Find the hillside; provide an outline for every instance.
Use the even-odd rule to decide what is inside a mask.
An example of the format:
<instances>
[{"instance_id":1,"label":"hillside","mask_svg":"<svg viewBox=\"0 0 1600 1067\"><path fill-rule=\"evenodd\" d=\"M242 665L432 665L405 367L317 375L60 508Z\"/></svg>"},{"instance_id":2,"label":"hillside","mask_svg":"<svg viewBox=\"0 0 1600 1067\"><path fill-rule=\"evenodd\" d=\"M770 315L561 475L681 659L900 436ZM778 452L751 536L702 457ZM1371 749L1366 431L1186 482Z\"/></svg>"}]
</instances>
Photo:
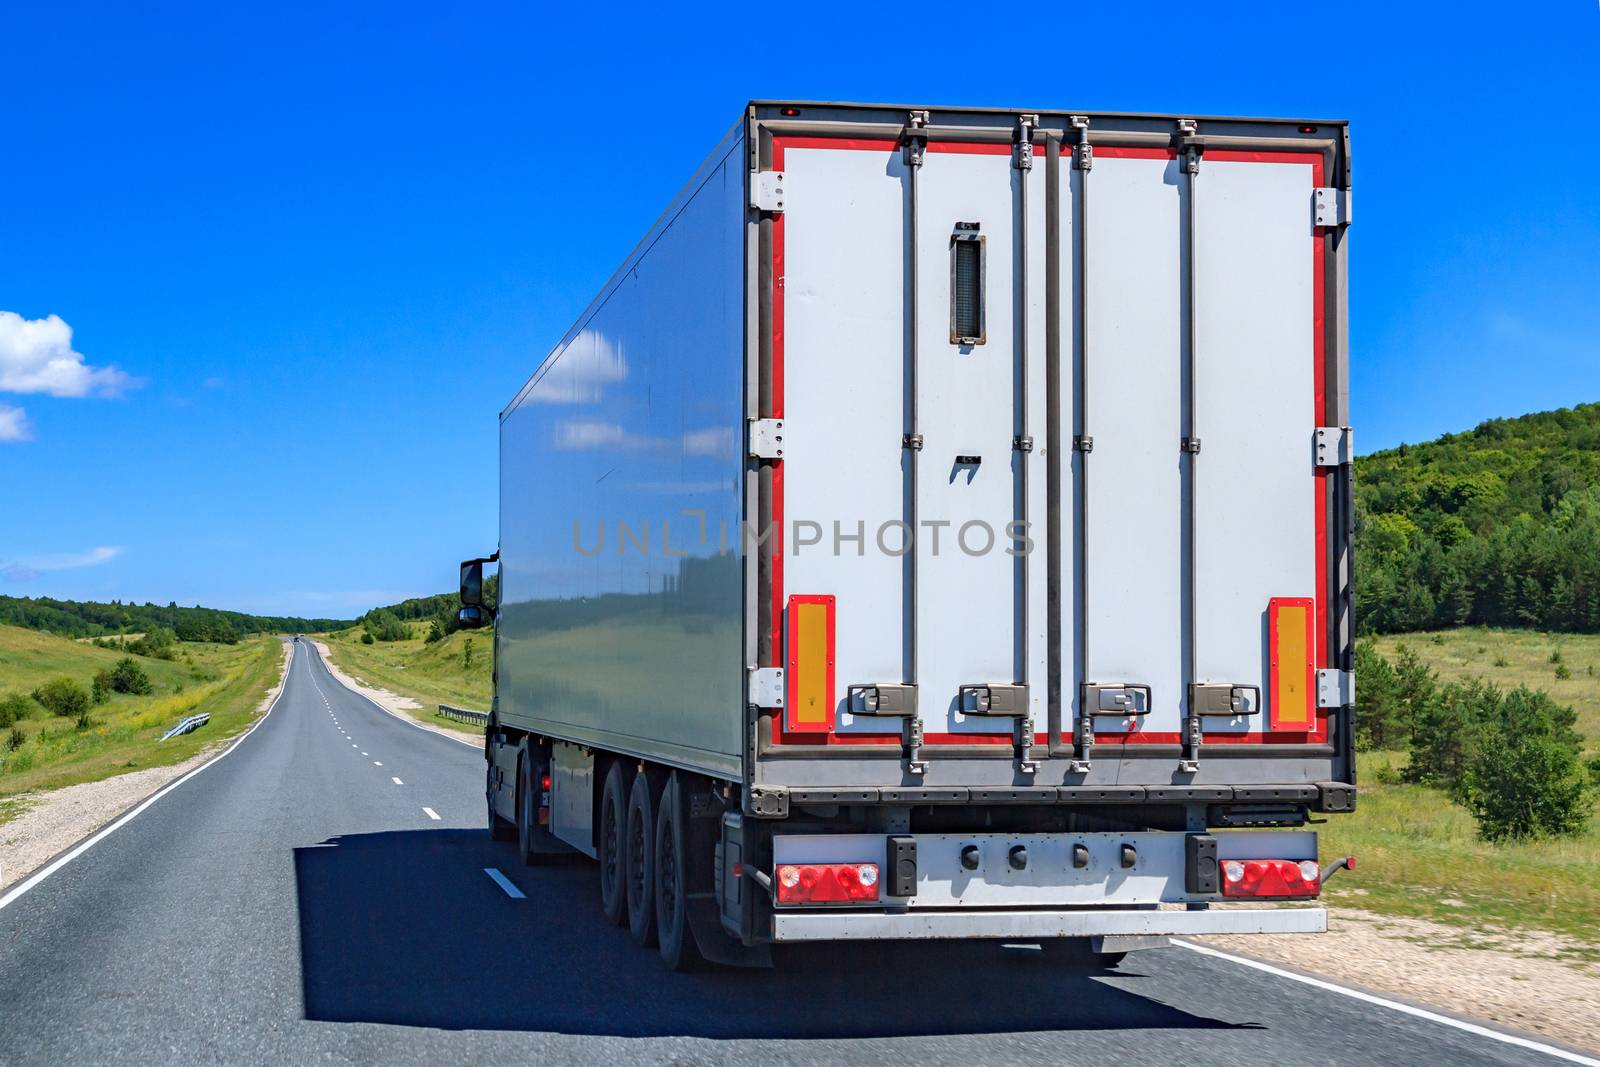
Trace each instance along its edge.
<instances>
[{"instance_id":1,"label":"hillside","mask_svg":"<svg viewBox=\"0 0 1600 1067\"><path fill-rule=\"evenodd\" d=\"M1475 625L1600 633L1600 402L1567 409L1486 421L1471 431L1361 456L1356 462L1357 622L1363 633L1388 633Z\"/></svg>"},{"instance_id":2,"label":"hillside","mask_svg":"<svg viewBox=\"0 0 1600 1067\"><path fill-rule=\"evenodd\" d=\"M277 680L282 656L279 639L256 635L229 644L196 642L179 646L172 659L134 656L68 638L0 624L0 787L0 822L16 809L4 800L23 793L105 778L128 770L176 763L248 726L265 691ZM90 705L83 720L53 715L28 695L52 679L68 678L87 692L96 675L131 657L150 684L148 693L110 692L102 703ZM157 739L180 718L203 711L212 719L204 728L164 743ZM20 709L21 720L10 721Z\"/></svg>"},{"instance_id":3,"label":"hillside","mask_svg":"<svg viewBox=\"0 0 1600 1067\"><path fill-rule=\"evenodd\" d=\"M347 620L265 616L194 606L181 608L174 602L164 607L152 604L82 602L44 597L35 598L0 596L0 623L71 637L92 637L125 633L142 633L160 629L173 631L179 641L224 641L244 635L317 631L348 626Z\"/></svg>"}]
</instances>

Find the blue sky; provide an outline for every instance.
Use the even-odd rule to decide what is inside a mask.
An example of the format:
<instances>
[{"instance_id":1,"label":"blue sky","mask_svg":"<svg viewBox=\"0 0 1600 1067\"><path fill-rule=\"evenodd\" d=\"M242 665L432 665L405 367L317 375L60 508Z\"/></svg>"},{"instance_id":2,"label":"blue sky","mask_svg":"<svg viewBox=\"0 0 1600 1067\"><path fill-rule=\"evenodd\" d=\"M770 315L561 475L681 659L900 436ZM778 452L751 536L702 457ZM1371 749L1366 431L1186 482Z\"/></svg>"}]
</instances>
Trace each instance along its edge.
<instances>
[{"instance_id":1,"label":"blue sky","mask_svg":"<svg viewBox=\"0 0 1600 1067\"><path fill-rule=\"evenodd\" d=\"M1078 5L860 5L713 6L505 5L6 5L0 85L0 312L0 345L29 323L33 373L0 376L0 593L201 603L263 612L349 615L402 596L450 589L456 561L496 543L496 413L753 96L1351 119L1356 201L1351 264L1354 419L1362 451L1472 426L1482 419L1600 399L1600 211L1591 146L1600 105L1600 8L1594 0L1520 5ZM65 327L85 366L39 367L38 352L61 352Z\"/></svg>"}]
</instances>

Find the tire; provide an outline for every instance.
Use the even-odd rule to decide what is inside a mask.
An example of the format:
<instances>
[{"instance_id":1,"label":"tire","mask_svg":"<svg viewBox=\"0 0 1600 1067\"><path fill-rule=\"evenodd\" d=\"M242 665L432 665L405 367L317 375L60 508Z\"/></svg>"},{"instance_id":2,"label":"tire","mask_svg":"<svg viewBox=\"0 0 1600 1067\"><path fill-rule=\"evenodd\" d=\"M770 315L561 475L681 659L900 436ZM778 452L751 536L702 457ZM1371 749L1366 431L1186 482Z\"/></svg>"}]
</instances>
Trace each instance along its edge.
<instances>
[{"instance_id":1,"label":"tire","mask_svg":"<svg viewBox=\"0 0 1600 1067\"><path fill-rule=\"evenodd\" d=\"M628 798L622 763L613 761L604 781L598 831L597 850L600 869L601 909L609 922L617 926L627 925L629 913L627 903L628 869L625 845Z\"/></svg>"},{"instance_id":2,"label":"tire","mask_svg":"<svg viewBox=\"0 0 1600 1067\"><path fill-rule=\"evenodd\" d=\"M514 839L517 835L515 824L500 817L495 811L493 781L495 769L491 762L487 767L485 785L485 795L487 811L487 825L492 840L507 841Z\"/></svg>"},{"instance_id":3,"label":"tire","mask_svg":"<svg viewBox=\"0 0 1600 1067\"><path fill-rule=\"evenodd\" d=\"M656 935L654 899L654 849L655 807L651 784L643 769L636 771L628 796L625 845L627 882L627 906L629 930L634 940L644 948L654 944Z\"/></svg>"},{"instance_id":4,"label":"tire","mask_svg":"<svg viewBox=\"0 0 1600 1067\"><path fill-rule=\"evenodd\" d=\"M686 806L678 775L674 772L666 784L659 802L654 835L654 897L658 947L661 958L669 969L675 971L698 970L704 963L690 927L687 897L690 887L689 852L686 846Z\"/></svg>"}]
</instances>

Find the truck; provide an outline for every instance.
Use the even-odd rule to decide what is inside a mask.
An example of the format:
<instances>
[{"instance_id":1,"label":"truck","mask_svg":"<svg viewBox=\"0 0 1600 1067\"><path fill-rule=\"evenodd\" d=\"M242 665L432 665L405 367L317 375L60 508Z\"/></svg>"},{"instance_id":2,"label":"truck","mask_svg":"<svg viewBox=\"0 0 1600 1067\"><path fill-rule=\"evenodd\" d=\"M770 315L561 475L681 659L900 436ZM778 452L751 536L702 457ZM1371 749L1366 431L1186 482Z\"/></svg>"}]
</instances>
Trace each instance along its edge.
<instances>
[{"instance_id":1,"label":"truck","mask_svg":"<svg viewBox=\"0 0 1600 1067\"><path fill-rule=\"evenodd\" d=\"M529 863L573 851L597 860L600 909L671 967L770 963L772 946L803 942L965 938L1035 943L1062 959L1102 967L1177 935L1322 932L1321 885L1347 862L1320 857L1314 815L1354 810L1351 431L1349 427L1346 286L1351 174L1344 121L754 101L500 414L499 550L462 564L461 624L493 625L494 696L485 735L487 826ZM496 604L486 605L484 566L499 563Z\"/></svg>"}]
</instances>

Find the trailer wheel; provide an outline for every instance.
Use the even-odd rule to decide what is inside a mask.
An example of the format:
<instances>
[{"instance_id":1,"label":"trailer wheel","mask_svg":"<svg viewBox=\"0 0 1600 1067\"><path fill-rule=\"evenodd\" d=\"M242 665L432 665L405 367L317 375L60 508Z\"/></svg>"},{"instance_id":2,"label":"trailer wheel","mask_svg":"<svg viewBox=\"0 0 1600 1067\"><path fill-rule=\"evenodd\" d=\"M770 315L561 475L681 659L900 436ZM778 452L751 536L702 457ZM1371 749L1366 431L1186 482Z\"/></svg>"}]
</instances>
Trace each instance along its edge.
<instances>
[{"instance_id":1,"label":"trailer wheel","mask_svg":"<svg viewBox=\"0 0 1600 1067\"><path fill-rule=\"evenodd\" d=\"M494 780L496 769L492 762L487 765L485 788L485 795L487 810L487 821L491 839L498 841L508 841L516 837L516 827L513 823L500 817L495 811L494 800L495 787Z\"/></svg>"},{"instance_id":2,"label":"trailer wheel","mask_svg":"<svg viewBox=\"0 0 1600 1067\"><path fill-rule=\"evenodd\" d=\"M598 831L598 852L602 909L606 919L614 925L620 926L628 924L628 869L626 845L628 808L623 765L613 761L604 782Z\"/></svg>"},{"instance_id":3,"label":"trailer wheel","mask_svg":"<svg viewBox=\"0 0 1600 1067\"><path fill-rule=\"evenodd\" d=\"M626 824L625 857L628 920L630 932L637 943L646 947L654 943L656 935L654 899L654 841L655 815L651 784L644 770L639 769L629 790Z\"/></svg>"},{"instance_id":4,"label":"trailer wheel","mask_svg":"<svg viewBox=\"0 0 1600 1067\"><path fill-rule=\"evenodd\" d=\"M663 962L673 971L697 970L702 961L689 921L687 896L691 880L688 868L689 852L686 846L686 806L678 775L674 771L666 785L660 799L654 834L655 911L659 951Z\"/></svg>"}]
</instances>

